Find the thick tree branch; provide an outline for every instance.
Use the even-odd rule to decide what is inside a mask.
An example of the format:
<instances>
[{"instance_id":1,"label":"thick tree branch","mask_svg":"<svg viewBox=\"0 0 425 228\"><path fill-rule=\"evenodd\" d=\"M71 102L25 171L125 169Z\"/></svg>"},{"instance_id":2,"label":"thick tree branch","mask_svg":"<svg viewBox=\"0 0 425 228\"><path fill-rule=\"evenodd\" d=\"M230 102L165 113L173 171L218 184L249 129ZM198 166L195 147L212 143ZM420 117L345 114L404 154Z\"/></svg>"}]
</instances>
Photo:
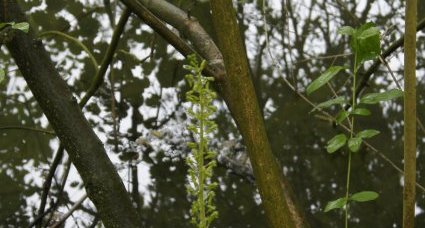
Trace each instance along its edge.
<instances>
[{"instance_id":1,"label":"thick tree branch","mask_svg":"<svg viewBox=\"0 0 425 228\"><path fill-rule=\"evenodd\" d=\"M108 227L141 227L141 222L137 213L133 207L130 199L119 176L107 155L102 143L98 138L83 115L76 101L64 80L59 75L40 41L36 40L31 30L29 34L17 33L11 42L7 43L8 48L32 92L64 146L83 180L88 195L95 205L104 224ZM20 22L26 20L15 0L1 0L0 6L7 7L2 9L1 21L11 21Z\"/></svg>"},{"instance_id":2,"label":"thick tree branch","mask_svg":"<svg viewBox=\"0 0 425 228\"><path fill-rule=\"evenodd\" d=\"M128 7L155 31L159 34L173 46L183 55L186 56L193 53L199 54L202 58L207 60L208 64L205 70L206 75L213 76L220 81L225 77L225 72L223 60L220 52L210 37L200 25L195 18L189 17L184 11L165 1L144 1L140 2L136 0L120 0ZM166 27L166 26L157 16L176 28L186 36L193 44L195 48L191 47L177 35ZM169 14L177 14L174 16Z\"/></svg>"},{"instance_id":3,"label":"thick tree branch","mask_svg":"<svg viewBox=\"0 0 425 228\"><path fill-rule=\"evenodd\" d=\"M228 106L243 137L255 176L256 182L270 226L274 228L283 227L288 228L308 226L303 217L296 206L294 198L287 180L283 175L282 171L277 161L272 152L255 93L254 87L250 78L250 72L244 45L240 35L239 28L237 24L235 12L231 0L211 0L211 5L213 22L217 35L220 49L223 55L227 74L225 81L222 86L222 95Z\"/></svg>"}]
</instances>

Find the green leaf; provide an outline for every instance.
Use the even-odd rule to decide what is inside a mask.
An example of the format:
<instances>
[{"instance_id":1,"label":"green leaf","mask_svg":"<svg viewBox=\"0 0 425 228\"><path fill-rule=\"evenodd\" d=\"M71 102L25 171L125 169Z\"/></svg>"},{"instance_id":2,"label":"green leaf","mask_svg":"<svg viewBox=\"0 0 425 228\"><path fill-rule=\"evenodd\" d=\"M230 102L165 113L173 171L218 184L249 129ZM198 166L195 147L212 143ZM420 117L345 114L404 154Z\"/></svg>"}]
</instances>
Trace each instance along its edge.
<instances>
[{"instance_id":1,"label":"green leaf","mask_svg":"<svg viewBox=\"0 0 425 228\"><path fill-rule=\"evenodd\" d=\"M336 98L323 102L319 104L315 107L314 108L311 112L312 112L318 109L322 108L326 108L336 104L343 104L347 103L347 100L343 97L336 97Z\"/></svg>"},{"instance_id":2,"label":"green leaf","mask_svg":"<svg viewBox=\"0 0 425 228\"><path fill-rule=\"evenodd\" d=\"M9 25L12 25L12 23L8 23L2 22L4 23L0 23L0 30Z\"/></svg>"},{"instance_id":3,"label":"green leaf","mask_svg":"<svg viewBox=\"0 0 425 228\"><path fill-rule=\"evenodd\" d=\"M351 41L351 46L355 54L357 63L359 66L362 62L376 58L380 54L381 50L380 45L380 35L378 30L373 23L366 23L356 30Z\"/></svg>"},{"instance_id":4,"label":"green leaf","mask_svg":"<svg viewBox=\"0 0 425 228\"><path fill-rule=\"evenodd\" d=\"M5 73L3 69L0 69L0 84L4 81L5 77Z\"/></svg>"},{"instance_id":5,"label":"green leaf","mask_svg":"<svg viewBox=\"0 0 425 228\"><path fill-rule=\"evenodd\" d=\"M353 194L350 198L350 200L358 202L365 202L374 200L379 197L379 194L373 191L363 191Z\"/></svg>"},{"instance_id":6,"label":"green leaf","mask_svg":"<svg viewBox=\"0 0 425 228\"><path fill-rule=\"evenodd\" d=\"M355 152L357 152L360 148L362 142L362 138L358 137L353 137L348 140L348 146L350 150L350 151Z\"/></svg>"},{"instance_id":7,"label":"green leaf","mask_svg":"<svg viewBox=\"0 0 425 228\"><path fill-rule=\"evenodd\" d=\"M347 138L345 134L339 134L335 136L330 140L328 141L327 150L328 153L333 153L342 147L346 144Z\"/></svg>"},{"instance_id":8,"label":"green leaf","mask_svg":"<svg viewBox=\"0 0 425 228\"><path fill-rule=\"evenodd\" d=\"M328 202L324 210L324 212L327 212L334 209L339 209L344 207L347 203L346 199L347 198L344 197L331 201Z\"/></svg>"},{"instance_id":9,"label":"green leaf","mask_svg":"<svg viewBox=\"0 0 425 228\"><path fill-rule=\"evenodd\" d=\"M361 32L361 34L356 38L361 39L366 39L374 36L378 36L380 35L379 30L379 29L375 27L371 27Z\"/></svg>"},{"instance_id":10,"label":"green leaf","mask_svg":"<svg viewBox=\"0 0 425 228\"><path fill-rule=\"evenodd\" d=\"M380 132L378 130L370 129L366 129L368 130L364 130L356 134L357 137L362 138L370 138L375 136L379 134Z\"/></svg>"},{"instance_id":11,"label":"green leaf","mask_svg":"<svg viewBox=\"0 0 425 228\"><path fill-rule=\"evenodd\" d=\"M332 66L323 73L315 80L308 86L306 90L308 95L315 91L324 85L336 75L340 70L345 69L345 67L339 66Z\"/></svg>"},{"instance_id":12,"label":"green leaf","mask_svg":"<svg viewBox=\"0 0 425 228\"><path fill-rule=\"evenodd\" d=\"M369 116L371 113L368 109L364 108L357 108L351 112L351 114L356 115L365 116Z\"/></svg>"},{"instance_id":13,"label":"green leaf","mask_svg":"<svg viewBox=\"0 0 425 228\"><path fill-rule=\"evenodd\" d=\"M402 97L404 92L398 89L393 89L382 93L372 93L364 95L360 100L360 103L369 104L375 104L382 101L386 101L391 100L395 98Z\"/></svg>"},{"instance_id":14,"label":"green leaf","mask_svg":"<svg viewBox=\"0 0 425 228\"><path fill-rule=\"evenodd\" d=\"M336 117L336 121L338 125L339 124L344 120L350 115L350 113L344 110L343 110L339 112L338 113Z\"/></svg>"},{"instance_id":15,"label":"green leaf","mask_svg":"<svg viewBox=\"0 0 425 228\"><path fill-rule=\"evenodd\" d=\"M12 25L12 28L15 29L20 30L26 33L28 33L29 29L29 24L26 22L20 22L22 23L17 23Z\"/></svg>"},{"instance_id":16,"label":"green leaf","mask_svg":"<svg viewBox=\"0 0 425 228\"><path fill-rule=\"evenodd\" d=\"M355 29L349 26L344 26L340 28L339 28L337 32L340 34L345 35L349 35L351 36L355 33Z\"/></svg>"}]
</instances>

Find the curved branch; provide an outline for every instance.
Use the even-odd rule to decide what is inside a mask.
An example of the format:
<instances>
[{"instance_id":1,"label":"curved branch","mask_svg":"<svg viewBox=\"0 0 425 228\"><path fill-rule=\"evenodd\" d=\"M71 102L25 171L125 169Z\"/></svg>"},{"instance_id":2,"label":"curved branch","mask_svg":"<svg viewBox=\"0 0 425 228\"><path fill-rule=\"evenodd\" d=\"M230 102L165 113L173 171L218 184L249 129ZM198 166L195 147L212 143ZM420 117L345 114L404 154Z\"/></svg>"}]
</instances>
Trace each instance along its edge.
<instances>
[{"instance_id":1,"label":"curved branch","mask_svg":"<svg viewBox=\"0 0 425 228\"><path fill-rule=\"evenodd\" d=\"M96 72L98 71L98 64L94 56L87 47L82 42L75 38L62 32L58 31L45 31L47 32L43 32L38 35L39 38L47 36L57 36L62 37L69 41L70 41L83 49L89 57L94 67Z\"/></svg>"},{"instance_id":2,"label":"curved branch","mask_svg":"<svg viewBox=\"0 0 425 228\"><path fill-rule=\"evenodd\" d=\"M206 76L214 76L217 81L223 80L226 74L224 67L224 63L220 52L209 36L199 24L195 18L188 18L185 12L170 3L163 1L143 1L142 3L136 0L120 0L129 8L141 19L179 51L184 56L185 56L195 53L199 54L202 58L207 60L208 65L205 69ZM157 16L176 28L181 32L187 36L194 45L195 49L191 47L177 35L169 29L167 27ZM176 14L177 16L170 15L170 12ZM164 10L160 9L165 6Z\"/></svg>"}]
</instances>

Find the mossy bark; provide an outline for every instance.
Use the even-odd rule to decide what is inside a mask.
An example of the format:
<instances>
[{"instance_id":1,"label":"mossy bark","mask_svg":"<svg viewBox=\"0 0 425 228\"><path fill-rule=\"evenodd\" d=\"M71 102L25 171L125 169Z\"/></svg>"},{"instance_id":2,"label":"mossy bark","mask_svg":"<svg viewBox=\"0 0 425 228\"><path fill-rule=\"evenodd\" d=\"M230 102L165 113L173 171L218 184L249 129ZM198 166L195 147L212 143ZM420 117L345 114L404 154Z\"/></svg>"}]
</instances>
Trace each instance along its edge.
<instances>
[{"instance_id":1,"label":"mossy bark","mask_svg":"<svg viewBox=\"0 0 425 228\"><path fill-rule=\"evenodd\" d=\"M56 70L42 44L34 35L30 29L30 33L17 32L11 41L6 44L9 51L14 59L33 94L56 133L82 178L88 195L96 207L104 225L108 227L141 227L141 222L137 213L114 166L108 157L102 143L92 129L82 112L66 83ZM21 22L26 20L15 0L0 0L0 21L8 21Z\"/></svg>"},{"instance_id":2,"label":"mossy bark","mask_svg":"<svg viewBox=\"0 0 425 228\"><path fill-rule=\"evenodd\" d=\"M404 88L404 163L404 180L403 203L403 228L414 228L415 206L415 194L416 172L416 71L416 22L417 4L416 0L406 0L405 23L405 35L404 46L405 50L404 57L404 74L405 79Z\"/></svg>"},{"instance_id":3,"label":"mossy bark","mask_svg":"<svg viewBox=\"0 0 425 228\"><path fill-rule=\"evenodd\" d=\"M307 226L301 214L295 205L294 198L289 185L283 174L282 170L272 152L266 132L263 120L256 96L253 84L251 80L249 67L244 45L242 40L236 18L235 12L231 0L211 0L212 16L220 50L222 52L227 73L226 78L219 83L218 88L221 95L224 99L243 137L253 169L259 191L270 227L278 228L285 227L305 227Z\"/></svg>"}]
</instances>

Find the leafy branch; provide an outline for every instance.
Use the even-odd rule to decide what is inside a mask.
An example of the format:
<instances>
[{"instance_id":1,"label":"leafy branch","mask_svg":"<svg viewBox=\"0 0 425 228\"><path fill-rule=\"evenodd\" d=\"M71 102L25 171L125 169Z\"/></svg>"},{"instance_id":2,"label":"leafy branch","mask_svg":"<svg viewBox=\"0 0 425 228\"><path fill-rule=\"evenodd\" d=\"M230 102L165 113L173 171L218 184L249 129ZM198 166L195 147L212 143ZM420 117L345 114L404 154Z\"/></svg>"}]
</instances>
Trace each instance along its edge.
<instances>
[{"instance_id":1,"label":"leafy branch","mask_svg":"<svg viewBox=\"0 0 425 228\"><path fill-rule=\"evenodd\" d=\"M324 211L327 212L334 209L345 208L345 227L348 228L349 207L349 203L353 201L358 202L365 202L374 200L380 195L372 191L363 191L350 195L351 160L352 154L359 151L364 139L373 137L379 134L379 131L372 129L367 129L354 134L355 122L356 116L367 116L372 113L363 105L374 104L403 96L403 92L399 89L395 89L380 93L373 93L367 94L359 99L356 96L356 89L358 70L365 61L372 60L379 56L381 51L380 46L380 34L378 28L375 27L373 23L367 23L356 29L348 26L341 27L338 31L339 34L351 36L350 45L354 55L354 62L352 72L353 81L351 90L352 92L351 109L346 111L343 107L349 102L346 98L339 96L330 100L320 103L313 111L324 108L328 108L334 105L339 104L342 108L335 118L338 124L348 118L350 130L350 135L343 134L338 134L328 141L326 149L328 153L334 153L346 145L348 148L348 163L346 183L346 191L345 196L329 202L326 206ZM307 94L309 95L323 86L329 83L339 72L348 69L343 66L332 66L308 86L306 90Z\"/></svg>"}]
</instances>

